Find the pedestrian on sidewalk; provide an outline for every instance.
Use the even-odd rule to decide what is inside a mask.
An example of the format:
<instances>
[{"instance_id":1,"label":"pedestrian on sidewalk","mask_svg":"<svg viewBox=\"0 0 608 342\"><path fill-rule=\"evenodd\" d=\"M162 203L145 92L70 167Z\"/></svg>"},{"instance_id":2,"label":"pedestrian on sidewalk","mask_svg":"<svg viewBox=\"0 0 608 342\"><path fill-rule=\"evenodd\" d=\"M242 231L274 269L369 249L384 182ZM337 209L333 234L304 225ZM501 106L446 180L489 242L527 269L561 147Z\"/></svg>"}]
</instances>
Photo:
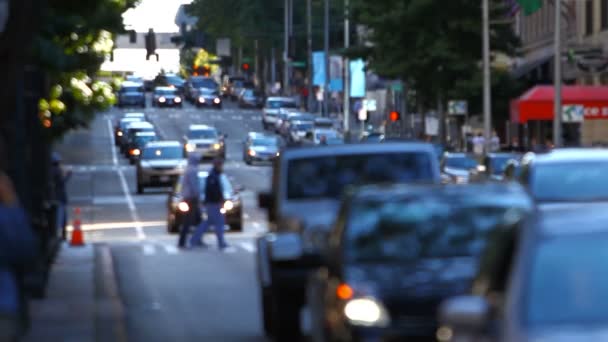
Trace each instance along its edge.
<instances>
[{"instance_id":1,"label":"pedestrian on sidewalk","mask_svg":"<svg viewBox=\"0 0 608 342\"><path fill-rule=\"evenodd\" d=\"M23 285L23 276L27 267L35 261L38 253L38 244L25 212L19 203L11 180L0 169L0 341L15 341L27 331L29 324L29 313L27 299Z\"/></svg>"},{"instance_id":2,"label":"pedestrian on sidewalk","mask_svg":"<svg viewBox=\"0 0 608 342\"><path fill-rule=\"evenodd\" d=\"M72 174L71 170L65 170L63 166L61 157L58 153L54 152L51 157L51 177L53 200L56 206L55 236L57 236L57 230L61 228L61 235L64 240L66 237L66 227L68 219L67 214L67 209L68 199L66 186Z\"/></svg>"},{"instance_id":3,"label":"pedestrian on sidewalk","mask_svg":"<svg viewBox=\"0 0 608 342\"><path fill-rule=\"evenodd\" d=\"M223 181L223 160L218 158L214 160L213 167L209 173L205 181L204 198L204 205L207 215L207 219L200 224L192 236L190 242L191 246L207 247L202 238L212 224L214 226L219 249L222 250L228 247L224 239L225 219L224 214L222 211L225 200L224 196Z\"/></svg>"},{"instance_id":4,"label":"pedestrian on sidewalk","mask_svg":"<svg viewBox=\"0 0 608 342\"><path fill-rule=\"evenodd\" d=\"M188 157L188 165L183 176L181 186L181 196L183 200L188 206L189 209L183 217L183 221L181 226L178 243L178 247L182 248L186 247L186 241L190 228L198 224L201 216L200 205L200 187L198 177L200 158L200 156L195 153L191 153Z\"/></svg>"}]
</instances>

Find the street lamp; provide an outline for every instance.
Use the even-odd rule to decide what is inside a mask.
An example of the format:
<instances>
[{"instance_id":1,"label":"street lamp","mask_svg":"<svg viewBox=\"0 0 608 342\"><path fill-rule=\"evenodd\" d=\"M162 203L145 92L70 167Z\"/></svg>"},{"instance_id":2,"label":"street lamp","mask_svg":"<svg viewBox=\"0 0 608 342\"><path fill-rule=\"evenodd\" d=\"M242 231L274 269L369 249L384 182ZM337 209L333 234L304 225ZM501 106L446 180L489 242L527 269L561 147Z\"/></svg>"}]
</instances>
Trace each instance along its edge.
<instances>
[{"instance_id":1,"label":"street lamp","mask_svg":"<svg viewBox=\"0 0 608 342\"><path fill-rule=\"evenodd\" d=\"M10 8L9 7L9 0L0 0L0 35L4 32L6 25L8 22Z\"/></svg>"}]
</instances>

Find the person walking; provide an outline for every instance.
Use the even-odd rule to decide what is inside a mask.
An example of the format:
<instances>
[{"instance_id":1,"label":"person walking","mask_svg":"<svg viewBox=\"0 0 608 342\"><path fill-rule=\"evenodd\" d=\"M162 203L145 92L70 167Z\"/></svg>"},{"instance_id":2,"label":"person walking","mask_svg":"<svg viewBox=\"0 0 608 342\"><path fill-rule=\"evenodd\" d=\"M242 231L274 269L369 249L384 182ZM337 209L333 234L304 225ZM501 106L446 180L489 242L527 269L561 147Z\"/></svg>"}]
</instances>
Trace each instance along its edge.
<instances>
[{"instance_id":1,"label":"person walking","mask_svg":"<svg viewBox=\"0 0 608 342\"><path fill-rule=\"evenodd\" d=\"M204 205L207 215L207 219L200 224L192 236L190 242L191 246L207 247L202 238L212 224L214 226L219 249L223 250L228 247L224 238L225 218L222 212L223 206L225 201L222 177L226 177L223 174L223 160L218 158L214 160L212 168L205 181Z\"/></svg>"},{"instance_id":2,"label":"person walking","mask_svg":"<svg viewBox=\"0 0 608 342\"><path fill-rule=\"evenodd\" d=\"M484 151L485 143L485 139L482 133L478 133L478 135L472 139L473 150L474 154L479 155L483 155Z\"/></svg>"},{"instance_id":3,"label":"person walking","mask_svg":"<svg viewBox=\"0 0 608 342\"><path fill-rule=\"evenodd\" d=\"M67 194L66 185L72 174L71 170L64 170L61 157L58 153L54 152L51 157L51 178L53 198L56 208L55 234L57 229L61 229L61 235L64 240L66 238L67 212L68 197Z\"/></svg>"},{"instance_id":4,"label":"person walking","mask_svg":"<svg viewBox=\"0 0 608 342\"><path fill-rule=\"evenodd\" d=\"M200 186L198 177L200 158L197 154L193 153L188 156L188 165L183 176L181 186L181 196L183 200L188 206L188 210L184 216L180 230L178 243L178 247L182 248L186 247L186 240L191 227L198 224L201 216L200 205Z\"/></svg>"}]
</instances>

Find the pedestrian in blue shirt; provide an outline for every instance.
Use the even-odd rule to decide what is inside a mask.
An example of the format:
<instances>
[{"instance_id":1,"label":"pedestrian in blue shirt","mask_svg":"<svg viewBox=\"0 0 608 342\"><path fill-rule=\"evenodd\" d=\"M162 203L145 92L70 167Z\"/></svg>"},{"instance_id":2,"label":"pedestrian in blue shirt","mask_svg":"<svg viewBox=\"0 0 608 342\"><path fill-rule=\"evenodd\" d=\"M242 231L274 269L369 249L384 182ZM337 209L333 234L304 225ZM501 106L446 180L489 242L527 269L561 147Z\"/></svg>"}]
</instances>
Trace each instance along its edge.
<instances>
[{"instance_id":1,"label":"pedestrian in blue shirt","mask_svg":"<svg viewBox=\"0 0 608 342\"><path fill-rule=\"evenodd\" d=\"M223 160L217 159L213 162L213 167L209 173L205 181L205 185L204 204L207 216L207 219L201 223L191 238L191 246L197 246L206 247L206 245L202 240L203 236L212 224L214 226L218 242L218 246L222 250L228 247L224 238L225 218L222 212L223 206L225 201L222 183L223 171Z\"/></svg>"},{"instance_id":2,"label":"pedestrian in blue shirt","mask_svg":"<svg viewBox=\"0 0 608 342\"><path fill-rule=\"evenodd\" d=\"M188 204L189 210L184 214L179 236L178 247L182 248L186 246L186 242L187 236L191 227L197 225L200 219L201 214L200 209L200 186L198 178L200 156L194 153L191 153L188 158L188 165L183 176L181 186L181 196L184 202Z\"/></svg>"}]
</instances>

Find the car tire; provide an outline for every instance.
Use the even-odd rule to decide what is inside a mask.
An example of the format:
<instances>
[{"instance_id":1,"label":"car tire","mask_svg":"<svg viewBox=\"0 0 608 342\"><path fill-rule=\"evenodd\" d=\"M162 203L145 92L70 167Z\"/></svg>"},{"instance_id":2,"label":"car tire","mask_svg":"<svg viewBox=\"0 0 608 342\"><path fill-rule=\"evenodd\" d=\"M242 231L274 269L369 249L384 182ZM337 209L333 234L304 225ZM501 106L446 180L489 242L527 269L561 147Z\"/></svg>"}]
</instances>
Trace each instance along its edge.
<instances>
[{"instance_id":1,"label":"car tire","mask_svg":"<svg viewBox=\"0 0 608 342\"><path fill-rule=\"evenodd\" d=\"M276 324L272 324L272 328L274 340L280 342L295 341L299 341L301 337L300 316L301 302L297 299L298 295L287 289L275 289L272 302L272 323L278 323Z\"/></svg>"},{"instance_id":2,"label":"car tire","mask_svg":"<svg viewBox=\"0 0 608 342\"><path fill-rule=\"evenodd\" d=\"M231 224L230 225L230 229L231 231L242 232L243 230L243 225L242 221L239 221L239 222Z\"/></svg>"},{"instance_id":3,"label":"car tire","mask_svg":"<svg viewBox=\"0 0 608 342\"><path fill-rule=\"evenodd\" d=\"M274 332L273 309L273 299L272 292L270 288L261 286L260 292L261 294L262 308L261 306L262 312L262 323L264 332L267 337L272 337Z\"/></svg>"},{"instance_id":4,"label":"car tire","mask_svg":"<svg viewBox=\"0 0 608 342\"><path fill-rule=\"evenodd\" d=\"M252 161L248 158L244 158L245 163L248 165L252 165Z\"/></svg>"},{"instance_id":5,"label":"car tire","mask_svg":"<svg viewBox=\"0 0 608 342\"><path fill-rule=\"evenodd\" d=\"M168 218L167 228L167 232L170 234L176 234L179 232L179 228L175 220L171 221Z\"/></svg>"}]
</instances>

